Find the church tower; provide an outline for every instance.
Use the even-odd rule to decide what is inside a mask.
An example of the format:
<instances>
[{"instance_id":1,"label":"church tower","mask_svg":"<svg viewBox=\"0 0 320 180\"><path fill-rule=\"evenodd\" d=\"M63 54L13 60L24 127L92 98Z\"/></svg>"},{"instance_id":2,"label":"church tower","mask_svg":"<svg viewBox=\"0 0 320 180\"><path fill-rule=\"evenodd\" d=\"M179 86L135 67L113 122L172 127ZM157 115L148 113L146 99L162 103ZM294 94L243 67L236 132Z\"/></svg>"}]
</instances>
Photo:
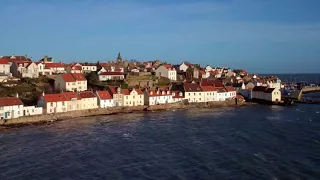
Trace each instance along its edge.
<instances>
[{"instance_id":1,"label":"church tower","mask_svg":"<svg viewBox=\"0 0 320 180\"><path fill-rule=\"evenodd\" d=\"M117 63L121 63L122 61L122 57L121 56L119 51L117 59Z\"/></svg>"}]
</instances>

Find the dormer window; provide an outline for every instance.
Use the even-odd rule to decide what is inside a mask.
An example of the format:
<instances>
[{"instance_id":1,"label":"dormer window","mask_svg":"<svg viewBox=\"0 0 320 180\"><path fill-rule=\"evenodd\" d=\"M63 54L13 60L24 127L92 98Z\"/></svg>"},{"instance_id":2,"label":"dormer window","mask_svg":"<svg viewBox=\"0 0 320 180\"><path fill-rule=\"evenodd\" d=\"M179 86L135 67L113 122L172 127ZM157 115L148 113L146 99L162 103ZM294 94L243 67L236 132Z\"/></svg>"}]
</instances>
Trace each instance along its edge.
<instances>
[{"instance_id":1,"label":"dormer window","mask_svg":"<svg viewBox=\"0 0 320 180\"><path fill-rule=\"evenodd\" d=\"M159 94L159 91L157 91L157 94Z\"/></svg>"},{"instance_id":2,"label":"dormer window","mask_svg":"<svg viewBox=\"0 0 320 180\"><path fill-rule=\"evenodd\" d=\"M153 95L153 92L151 90L150 95Z\"/></svg>"},{"instance_id":3,"label":"dormer window","mask_svg":"<svg viewBox=\"0 0 320 180\"><path fill-rule=\"evenodd\" d=\"M179 92L179 96L182 96L183 95L182 92Z\"/></svg>"},{"instance_id":4,"label":"dormer window","mask_svg":"<svg viewBox=\"0 0 320 180\"><path fill-rule=\"evenodd\" d=\"M175 92L174 93L173 91L172 96L175 96Z\"/></svg>"},{"instance_id":5,"label":"dormer window","mask_svg":"<svg viewBox=\"0 0 320 180\"><path fill-rule=\"evenodd\" d=\"M162 91L162 95L166 94L164 93L166 92Z\"/></svg>"},{"instance_id":6,"label":"dormer window","mask_svg":"<svg viewBox=\"0 0 320 180\"><path fill-rule=\"evenodd\" d=\"M170 94L170 91L167 91L167 94Z\"/></svg>"}]
</instances>

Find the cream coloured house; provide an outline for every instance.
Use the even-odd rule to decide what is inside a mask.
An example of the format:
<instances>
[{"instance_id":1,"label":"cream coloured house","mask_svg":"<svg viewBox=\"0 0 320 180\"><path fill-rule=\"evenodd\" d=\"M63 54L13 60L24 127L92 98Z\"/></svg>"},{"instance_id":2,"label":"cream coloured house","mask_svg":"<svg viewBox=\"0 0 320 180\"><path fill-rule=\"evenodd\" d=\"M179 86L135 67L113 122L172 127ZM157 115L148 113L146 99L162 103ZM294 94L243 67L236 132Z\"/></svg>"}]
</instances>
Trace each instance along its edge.
<instances>
[{"instance_id":1,"label":"cream coloured house","mask_svg":"<svg viewBox=\"0 0 320 180\"><path fill-rule=\"evenodd\" d=\"M164 64L164 65L159 66L155 71L157 77L165 77L173 81L176 81L177 79L177 73L175 68L168 64Z\"/></svg>"},{"instance_id":2,"label":"cream coloured house","mask_svg":"<svg viewBox=\"0 0 320 180\"><path fill-rule=\"evenodd\" d=\"M131 90L127 89L122 89L121 92L123 95L123 106L140 106L144 105L144 96L143 92L139 89L135 89L135 88Z\"/></svg>"},{"instance_id":3,"label":"cream coloured house","mask_svg":"<svg viewBox=\"0 0 320 180\"><path fill-rule=\"evenodd\" d=\"M201 86L201 88L202 88L204 92L204 96L205 102L208 102L217 101L217 89L212 86Z\"/></svg>"},{"instance_id":4,"label":"cream coloured house","mask_svg":"<svg viewBox=\"0 0 320 180\"><path fill-rule=\"evenodd\" d=\"M81 91L83 92L79 92L78 95L80 96L81 100L82 108L81 108L82 110L89 109L94 109L98 108L98 103L97 96L91 91Z\"/></svg>"},{"instance_id":5,"label":"cream coloured house","mask_svg":"<svg viewBox=\"0 0 320 180\"><path fill-rule=\"evenodd\" d=\"M185 99L189 100L187 101L190 102L206 102L205 97L205 93L199 84L193 82L191 83L184 83Z\"/></svg>"},{"instance_id":6,"label":"cream coloured house","mask_svg":"<svg viewBox=\"0 0 320 180\"><path fill-rule=\"evenodd\" d=\"M252 99L262 100L271 101L269 102L274 102L281 101L281 93L279 89L277 88L270 88L263 86L255 86L252 90L251 95Z\"/></svg>"},{"instance_id":7,"label":"cream coloured house","mask_svg":"<svg viewBox=\"0 0 320 180\"><path fill-rule=\"evenodd\" d=\"M71 91L86 91L87 89L87 81L83 74L79 73L71 73L67 74L62 74L58 75L55 79L54 85L56 90Z\"/></svg>"},{"instance_id":8,"label":"cream coloured house","mask_svg":"<svg viewBox=\"0 0 320 180\"><path fill-rule=\"evenodd\" d=\"M123 99L124 94L123 93L121 87L113 86L108 86L108 90L110 93L110 94L113 98L113 102L115 107L122 106L124 106Z\"/></svg>"}]
</instances>

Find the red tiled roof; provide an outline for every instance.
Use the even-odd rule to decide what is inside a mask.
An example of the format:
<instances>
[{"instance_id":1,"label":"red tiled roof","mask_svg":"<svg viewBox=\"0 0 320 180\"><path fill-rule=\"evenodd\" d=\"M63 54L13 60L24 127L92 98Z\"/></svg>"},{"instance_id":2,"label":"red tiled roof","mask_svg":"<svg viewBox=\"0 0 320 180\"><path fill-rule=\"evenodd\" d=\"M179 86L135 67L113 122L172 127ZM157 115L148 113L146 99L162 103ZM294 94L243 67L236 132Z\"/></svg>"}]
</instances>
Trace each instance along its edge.
<instances>
[{"instance_id":1,"label":"red tiled roof","mask_svg":"<svg viewBox=\"0 0 320 180\"><path fill-rule=\"evenodd\" d=\"M65 93L61 93L65 98L67 101L71 101L74 97L75 98L78 100L82 99L80 98L82 97L78 96L79 95L74 92L63 92Z\"/></svg>"},{"instance_id":2,"label":"red tiled roof","mask_svg":"<svg viewBox=\"0 0 320 180\"><path fill-rule=\"evenodd\" d=\"M225 88L223 87L217 87L216 89L218 93L220 93L227 92Z\"/></svg>"},{"instance_id":3,"label":"red tiled roof","mask_svg":"<svg viewBox=\"0 0 320 180\"><path fill-rule=\"evenodd\" d=\"M9 64L9 61L7 59L1 58L0 59L0 64L5 65L5 64Z\"/></svg>"},{"instance_id":4,"label":"red tiled roof","mask_svg":"<svg viewBox=\"0 0 320 180\"><path fill-rule=\"evenodd\" d=\"M79 73L71 73L75 80L78 81L86 81L86 79L83 74Z\"/></svg>"},{"instance_id":5,"label":"red tiled roof","mask_svg":"<svg viewBox=\"0 0 320 180\"><path fill-rule=\"evenodd\" d=\"M256 86L251 90L254 91L258 91L263 92L268 88L265 86Z\"/></svg>"},{"instance_id":6,"label":"red tiled roof","mask_svg":"<svg viewBox=\"0 0 320 180\"><path fill-rule=\"evenodd\" d=\"M23 105L23 104L19 98L15 97L4 97L0 98L0 106L10 106Z\"/></svg>"},{"instance_id":7,"label":"red tiled roof","mask_svg":"<svg viewBox=\"0 0 320 180\"><path fill-rule=\"evenodd\" d=\"M232 86L225 86L225 89L229 92L236 91Z\"/></svg>"},{"instance_id":8,"label":"red tiled roof","mask_svg":"<svg viewBox=\"0 0 320 180\"><path fill-rule=\"evenodd\" d=\"M203 75L207 73L203 70L200 70L199 73Z\"/></svg>"},{"instance_id":9,"label":"red tiled roof","mask_svg":"<svg viewBox=\"0 0 320 180\"><path fill-rule=\"evenodd\" d=\"M61 74L61 76L64 80L66 82L76 82L76 81L72 75L73 74L68 73L70 74Z\"/></svg>"},{"instance_id":10,"label":"red tiled roof","mask_svg":"<svg viewBox=\"0 0 320 180\"><path fill-rule=\"evenodd\" d=\"M185 92L201 92L203 91L200 85L195 83L184 83L184 88Z\"/></svg>"},{"instance_id":11,"label":"red tiled roof","mask_svg":"<svg viewBox=\"0 0 320 180\"><path fill-rule=\"evenodd\" d=\"M217 91L217 89L212 86L201 86L201 88L205 91Z\"/></svg>"},{"instance_id":12,"label":"red tiled roof","mask_svg":"<svg viewBox=\"0 0 320 180\"><path fill-rule=\"evenodd\" d=\"M113 97L111 95L108 91L97 91L97 93L101 100L113 99Z\"/></svg>"},{"instance_id":13,"label":"red tiled roof","mask_svg":"<svg viewBox=\"0 0 320 180\"><path fill-rule=\"evenodd\" d=\"M120 88L116 86L108 86L110 90L112 95L115 94L117 94L117 88Z\"/></svg>"},{"instance_id":14,"label":"red tiled roof","mask_svg":"<svg viewBox=\"0 0 320 180\"><path fill-rule=\"evenodd\" d=\"M142 89L135 89L135 90L138 94L142 94L144 93L140 90Z\"/></svg>"},{"instance_id":15,"label":"red tiled roof","mask_svg":"<svg viewBox=\"0 0 320 180\"><path fill-rule=\"evenodd\" d=\"M114 75L115 76L119 76L124 74L121 72L103 72L99 75L108 75L113 76Z\"/></svg>"},{"instance_id":16,"label":"red tiled roof","mask_svg":"<svg viewBox=\"0 0 320 180\"><path fill-rule=\"evenodd\" d=\"M127 89L123 89L122 88L121 93L125 95L131 95L129 94L133 91L128 89ZM143 94L143 92L139 89L135 89L135 91L139 94Z\"/></svg>"},{"instance_id":17,"label":"red tiled roof","mask_svg":"<svg viewBox=\"0 0 320 180\"><path fill-rule=\"evenodd\" d=\"M62 63L45 63L45 67L48 69L49 68L64 68L64 64Z\"/></svg>"},{"instance_id":18,"label":"red tiled roof","mask_svg":"<svg viewBox=\"0 0 320 180\"><path fill-rule=\"evenodd\" d=\"M82 70L82 66L76 65L72 66L70 66L70 69L75 70Z\"/></svg>"},{"instance_id":19,"label":"red tiled roof","mask_svg":"<svg viewBox=\"0 0 320 180\"><path fill-rule=\"evenodd\" d=\"M61 94L47 94L43 96L43 99L47 102L59 102L66 101L66 98Z\"/></svg>"},{"instance_id":20,"label":"red tiled roof","mask_svg":"<svg viewBox=\"0 0 320 180\"><path fill-rule=\"evenodd\" d=\"M175 69L169 64L164 64L163 66L169 70L171 69Z\"/></svg>"},{"instance_id":21,"label":"red tiled roof","mask_svg":"<svg viewBox=\"0 0 320 180\"><path fill-rule=\"evenodd\" d=\"M81 91L83 92L79 92L79 96L82 98L94 98L97 96L91 91Z\"/></svg>"},{"instance_id":22,"label":"red tiled roof","mask_svg":"<svg viewBox=\"0 0 320 180\"><path fill-rule=\"evenodd\" d=\"M2 59L5 59L9 61L10 62L16 61L23 62L28 62L33 61L31 59L24 56L14 56L16 58L11 58L12 56L3 56Z\"/></svg>"},{"instance_id":23,"label":"red tiled roof","mask_svg":"<svg viewBox=\"0 0 320 180\"><path fill-rule=\"evenodd\" d=\"M125 95L130 95L130 93L129 89L121 89L121 93Z\"/></svg>"},{"instance_id":24,"label":"red tiled roof","mask_svg":"<svg viewBox=\"0 0 320 180\"><path fill-rule=\"evenodd\" d=\"M217 80L212 80L202 79L200 84L202 85L200 86L210 86L219 87L223 87L223 83L221 81Z\"/></svg>"}]
</instances>

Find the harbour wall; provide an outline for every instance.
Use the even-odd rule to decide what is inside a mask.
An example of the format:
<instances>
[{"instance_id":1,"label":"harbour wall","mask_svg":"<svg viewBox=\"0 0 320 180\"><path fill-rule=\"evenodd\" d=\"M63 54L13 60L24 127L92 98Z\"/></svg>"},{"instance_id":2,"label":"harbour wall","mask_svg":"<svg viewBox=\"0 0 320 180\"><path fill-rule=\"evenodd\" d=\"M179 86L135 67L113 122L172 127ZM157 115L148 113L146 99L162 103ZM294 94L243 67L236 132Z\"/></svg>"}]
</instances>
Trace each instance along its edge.
<instances>
[{"instance_id":1,"label":"harbour wall","mask_svg":"<svg viewBox=\"0 0 320 180\"><path fill-rule=\"evenodd\" d=\"M62 120L71 119L81 117L98 116L103 115L107 115L127 113L147 111L154 111L178 109L201 108L213 108L233 106L242 105L246 103L243 101L238 101L237 104L235 100L229 100L227 101L223 101L204 103L185 103L181 102L177 103L165 104L150 106L144 106L122 107L99 108L97 109L83 110L67 112L64 113L46 114L34 116L26 116L14 119L0 120L0 126L18 126L30 124L39 124L57 121Z\"/></svg>"}]
</instances>

